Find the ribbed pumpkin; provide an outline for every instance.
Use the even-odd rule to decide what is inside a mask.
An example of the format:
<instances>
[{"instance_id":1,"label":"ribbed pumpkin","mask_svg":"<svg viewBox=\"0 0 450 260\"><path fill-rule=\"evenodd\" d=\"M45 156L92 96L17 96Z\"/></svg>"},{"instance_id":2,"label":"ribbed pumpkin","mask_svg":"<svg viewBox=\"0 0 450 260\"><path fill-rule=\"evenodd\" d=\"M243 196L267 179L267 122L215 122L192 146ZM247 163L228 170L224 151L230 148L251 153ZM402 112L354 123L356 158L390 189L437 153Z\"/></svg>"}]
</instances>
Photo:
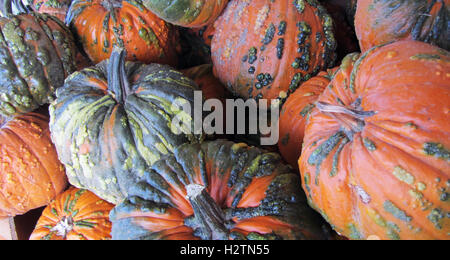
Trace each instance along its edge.
<instances>
[{"instance_id":1,"label":"ribbed pumpkin","mask_svg":"<svg viewBox=\"0 0 450 260\"><path fill-rule=\"evenodd\" d=\"M0 216L10 216L21 215L33 209L44 206L52 200L63 191L67 184L67 180L63 165L59 162L55 147L51 142L48 121L48 117L35 113L30 113L7 119L0 115Z\"/></svg>"},{"instance_id":2,"label":"ribbed pumpkin","mask_svg":"<svg viewBox=\"0 0 450 260\"><path fill-rule=\"evenodd\" d=\"M208 240L247 239L325 239L321 218L307 206L304 194L301 190L301 184L298 174L292 172L290 167L282 163L281 157L275 153L270 153L255 147L250 147L243 143L235 143L223 140L218 140L197 144L185 144L177 148L174 154L158 161L139 183L131 189L127 200L113 209L110 215L113 239L133 239L193 240L200 239Z\"/></svg>"},{"instance_id":3,"label":"ribbed pumpkin","mask_svg":"<svg viewBox=\"0 0 450 260\"><path fill-rule=\"evenodd\" d=\"M111 240L111 223L109 219L109 212L115 206L99 198L94 194L87 190L70 187L68 190L61 194L45 208L37 223L35 228L30 237L30 240Z\"/></svg>"},{"instance_id":4,"label":"ribbed pumpkin","mask_svg":"<svg viewBox=\"0 0 450 260\"><path fill-rule=\"evenodd\" d=\"M363 52L377 45L384 44L403 39L408 39L427 42L450 51L450 31L448 27L448 21L450 14L449 8L450 0L358 0L355 18L355 27L360 46Z\"/></svg>"},{"instance_id":5,"label":"ribbed pumpkin","mask_svg":"<svg viewBox=\"0 0 450 260\"><path fill-rule=\"evenodd\" d=\"M50 102L54 99L54 91L63 85L65 78L76 70L75 58L76 48L72 35L66 26L56 18L45 14L32 13L0 18L0 30L1 34L0 41L0 80L0 113L6 115L31 112L41 106Z\"/></svg>"},{"instance_id":6,"label":"ribbed pumpkin","mask_svg":"<svg viewBox=\"0 0 450 260\"><path fill-rule=\"evenodd\" d=\"M336 231L352 239L378 238L383 239L449 239L450 229L449 206L450 168L450 122L449 118L450 104L450 54L444 50L419 41L401 41L388 45L375 47L362 55L354 54L347 56L330 85L319 98L306 126L303 149L298 163L304 181L303 185L312 206L320 212L334 227Z\"/></svg>"},{"instance_id":7,"label":"ribbed pumpkin","mask_svg":"<svg viewBox=\"0 0 450 260\"><path fill-rule=\"evenodd\" d=\"M75 73L68 77L63 87L57 91L57 98L50 108L51 119L50 124L51 134L61 160L66 166L70 183L76 187L88 189L107 201L116 204L126 196L128 187L134 183L155 162L163 155L169 153L176 147L186 142L196 142L200 137L195 135L191 125L179 125L173 120L177 117L181 123L192 119L191 115L181 109L182 105L189 104L193 109L194 91L199 89L193 81L166 65L152 64L148 65L130 62L125 63L125 54L122 49L113 51L111 58L92 67ZM192 134L183 134L189 129Z\"/></svg>"},{"instance_id":8,"label":"ribbed pumpkin","mask_svg":"<svg viewBox=\"0 0 450 260\"><path fill-rule=\"evenodd\" d=\"M329 83L334 72L330 70L329 72L322 71L316 76L303 83L295 92L290 95L282 107L279 120L279 132L280 140L278 144L278 147L283 159L296 169L298 168L298 162L301 152L306 122L319 96L324 90Z\"/></svg>"},{"instance_id":9,"label":"ribbed pumpkin","mask_svg":"<svg viewBox=\"0 0 450 260\"><path fill-rule=\"evenodd\" d=\"M336 42L333 33L333 22L326 10L316 0L306 1L276 0L246 0L230 2L224 12L215 23L215 32L212 42L212 56L215 74L235 95L245 98L284 99L303 82L321 71L333 65L335 57Z\"/></svg>"},{"instance_id":10,"label":"ribbed pumpkin","mask_svg":"<svg viewBox=\"0 0 450 260\"><path fill-rule=\"evenodd\" d=\"M143 6L141 0L125 0L121 1L117 0L73 0L66 18L66 24L70 24L83 46L83 48L90 58L95 64L101 61L109 58L114 46L125 48L127 51L127 60L132 61L139 61L145 63L158 63L167 64L175 66L177 62L178 38L178 33L175 27L162 20Z\"/></svg>"},{"instance_id":11,"label":"ribbed pumpkin","mask_svg":"<svg viewBox=\"0 0 450 260\"><path fill-rule=\"evenodd\" d=\"M177 0L143 0L143 4L149 9L163 19L173 24L185 27L201 27L213 23L222 12L229 0L185 0L181 1Z\"/></svg>"}]
</instances>

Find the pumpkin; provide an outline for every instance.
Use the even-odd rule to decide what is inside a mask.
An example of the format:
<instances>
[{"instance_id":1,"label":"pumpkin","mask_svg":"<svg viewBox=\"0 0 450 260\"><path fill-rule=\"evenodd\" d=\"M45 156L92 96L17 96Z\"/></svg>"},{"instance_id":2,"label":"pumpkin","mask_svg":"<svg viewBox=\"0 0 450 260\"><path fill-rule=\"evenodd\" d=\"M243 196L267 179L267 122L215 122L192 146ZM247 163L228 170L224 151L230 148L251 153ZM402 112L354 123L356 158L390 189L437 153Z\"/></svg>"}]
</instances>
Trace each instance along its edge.
<instances>
[{"instance_id":1,"label":"pumpkin","mask_svg":"<svg viewBox=\"0 0 450 260\"><path fill-rule=\"evenodd\" d=\"M347 56L329 86L319 98L306 125L303 149L298 164L304 181L303 185L312 206L324 216L337 232L351 239L377 238L382 239L448 239L450 230L449 206L450 166L450 123L448 119L450 108L450 55L447 51L422 42L407 40L373 48L362 55L356 53Z\"/></svg>"},{"instance_id":2,"label":"pumpkin","mask_svg":"<svg viewBox=\"0 0 450 260\"><path fill-rule=\"evenodd\" d=\"M284 160L297 170L298 166L298 160L300 156L306 122L319 96L330 82L333 72L330 70L329 72L323 71L316 76L303 83L295 92L290 95L282 106L279 121L279 133L280 139L278 146L280 152Z\"/></svg>"},{"instance_id":3,"label":"pumpkin","mask_svg":"<svg viewBox=\"0 0 450 260\"><path fill-rule=\"evenodd\" d=\"M110 0L74 0L69 9L66 19L66 24L70 24L88 56L96 65L101 61L109 58L114 46L125 48L127 52L127 60L132 61L139 61L145 63L158 63L167 64L175 66L177 63L178 37L178 33L175 27L160 19L155 15L143 6L141 0L128 1Z\"/></svg>"},{"instance_id":4,"label":"pumpkin","mask_svg":"<svg viewBox=\"0 0 450 260\"><path fill-rule=\"evenodd\" d=\"M215 24L215 31L212 43L212 57L215 75L237 96L248 99L278 99L283 100L303 82L323 70L330 67L334 63L336 44L333 32L333 22L326 9L315 0L307 1L290 1L278 0L274 1L258 0L251 0L247 1L234 1L230 2L224 12L217 20Z\"/></svg>"},{"instance_id":5,"label":"pumpkin","mask_svg":"<svg viewBox=\"0 0 450 260\"><path fill-rule=\"evenodd\" d=\"M341 61L347 54L360 51L357 37L356 36L353 24L353 22L349 23L345 12L347 4L352 1L340 1L332 0L330 1L323 1L323 5L327 10L333 20L334 29L337 45L336 54L337 52L337 60Z\"/></svg>"},{"instance_id":6,"label":"pumpkin","mask_svg":"<svg viewBox=\"0 0 450 260\"><path fill-rule=\"evenodd\" d=\"M66 15L71 4L72 0L33 0L33 2L31 6L31 8L37 12L42 13L47 13L58 18L59 19L64 22L65 20Z\"/></svg>"},{"instance_id":7,"label":"pumpkin","mask_svg":"<svg viewBox=\"0 0 450 260\"><path fill-rule=\"evenodd\" d=\"M0 113L7 116L30 112L45 104L51 102L54 98L54 93L56 89L62 86L66 77L76 70L75 58L76 48L72 35L66 26L56 18L45 14L32 13L28 14L12 15L8 18L0 17L0 58L1 62L0 67Z\"/></svg>"},{"instance_id":8,"label":"pumpkin","mask_svg":"<svg viewBox=\"0 0 450 260\"><path fill-rule=\"evenodd\" d=\"M184 74L189 78L193 80L199 87L205 100L212 99L218 99L222 101L223 105L225 105L225 100L227 97L231 97L226 88L221 83L213 74L213 69L211 64L203 64L201 65L182 70L180 71Z\"/></svg>"},{"instance_id":9,"label":"pumpkin","mask_svg":"<svg viewBox=\"0 0 450 260\"><path fill-rule=\"evenodd\" d=\"M55 148L51 141L48 123L48 117L37 113L29 113L10 118L0 117L0 216L12 216L21 215L33 209L44 206L52 200L65 189L67 182L64 168L58 159L57 153Z\"/></svg>"},{"instance_id":10,"label":"pumpkin","mask_svg":"<svg viewBox=\"0 0 450 260\"><path fill-rule=\"evenodd\" d=\"M212 40L214 35L215 31L214 23L210 24L203 27L197 28L191 28L190 31L201 38L202 38L203 42L208 46L211 47Z\"/></svg>"},{"instance_id":11,"label":"pumpkin","mask_svg":"<svg viewBox=\"0 0 450 260\"><path fill-rule=\"evenodd\" d=\"M174 153L157 162L144 176L141 181L130 189L129 197L111 211L110 218L112 222L112 238L122 240L154 239L177 240L280 239L326 239L320 219L307 205L298 174L292 172L290 167L282 163L281 157L275 153L270 153L255 147L250 147L245 144L218 139L197 144L185 144L177 148Z\"/></svg>"},{"instance_id":12,"label":"pumpkin","mask_svg":"<svg viewBox=\"0 0 450 260\"><path fill-rule=\"evenodd\" d=\"M87 190L70 187L68 190L61 194L44 209L30 237L30 240L111 240L111 223L109 220L109 212L115 206L99 198L94 194Z\"/></svg>"},{"instance_id":13,"label":"pumpkin","mask_svg":"<svg viewBox=\"0 0 450 260\"><path fill-rule=\"evenodd\" d=\"M62 163L66 166L69 182L75 187L87 189L111 203L116 204L126 197L128 187L134 183L155 162L163 155L170 153L177 146L187 142L196 142L203 137L192 130L193 116L181 108L187 103L193 109L194 91L199 89L193 81L166 65L154 64L146 65L141 63L125 62L125 53L123 49L116 49L109 59L94 66L75 73L68 77L63 87L58 89L56 101L50 105L50 123L51 135Z\"/></svg>"},{"instance_id":14,"label":"pumpkin","mask_svg":"<svg viewBox=\"0 0 450 260\"><path fill-rule=\"evenodd\" d=\"M448 25L449 9L450 0L383 0L381 1L367 0L358 1L355 17L355 28L356 32L362 52L366 51L374 46L404 39L409 39L426 42L440 47L450 51L450 38Z\"/></svg>"},{"instance_id":15,"label":"pumpkin","mask_svg":"<svg viewBox=\"0 0 450 260\"><path fill-rule=\"evenodd\" d=\"M170 23L185 27L192 27L190 28L201 27L213 23L222 12L228 3L228 0L186 0L182 1L174 0L143 0L143 4L161 18Z\"/></svg>"}]
</instances>

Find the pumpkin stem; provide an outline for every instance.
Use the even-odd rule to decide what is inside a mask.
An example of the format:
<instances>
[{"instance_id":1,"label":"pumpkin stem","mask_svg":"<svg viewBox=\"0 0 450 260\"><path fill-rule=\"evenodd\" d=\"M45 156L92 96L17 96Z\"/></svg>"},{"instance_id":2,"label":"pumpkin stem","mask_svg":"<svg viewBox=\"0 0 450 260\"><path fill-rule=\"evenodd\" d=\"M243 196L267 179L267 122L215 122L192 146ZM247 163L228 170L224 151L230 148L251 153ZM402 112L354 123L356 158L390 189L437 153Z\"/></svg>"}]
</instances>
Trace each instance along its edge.
<instances>
[{"instance_id":1,"label":"pumpkin stem","mask_svg":"<svg viewBox=\"0 0 450 260\"><path fill-rule=\"evenodd\" d=\"M125 70L125 62L126 52L124 48L114 47L113 51L111 54L108 65L108 76L107 74L108 82L108 88L114 93L116 101L123 104L130 92L130 88L129 84Z\"/></svg>"},{"instance_id":2,"label":"pumpkin stem","mask_svg":"<svg viewBox=\"0 0 450 260\"><path fill-rule=\"evenodd\" d=\"M56 232L57 235L61 237L66 238L68 233L72 231L74 222L73 223L73 218L70 216L65 216L49 231L54 232Z\"/></svg>"},{"instance_id":3,"label":"pumpkin stem","mask_svg":"<svg viewBox=\"0 0 450 260\"><path fill-rule=\"evenodd\" d=\"M326 114L332 117L337 120L346 131L344 131L351 141L354 133L362 132L364 128L365 124L365 119L372 116L377 113L373 111L364 111L356 109L351 109L346 107L335 105L329 104L324 102L316 101L316 106L321 112Z\"/></svg>"},{"instance_id":4,"label":"pumpkin stem","mask_svg":"<svg viewBox=\"0 0 450 260\"><path fill-rule=\"evenodd\" d=\"M194 211L194 218L198 221L200 232L203 240L229 240L229 231L226 227L225 222L225 215L223 211L217 204L211 196L209 195L204 186L196 184L191 184L186 186L187 192L187 197L189 200Z\"/></svg>"}]
</instances>

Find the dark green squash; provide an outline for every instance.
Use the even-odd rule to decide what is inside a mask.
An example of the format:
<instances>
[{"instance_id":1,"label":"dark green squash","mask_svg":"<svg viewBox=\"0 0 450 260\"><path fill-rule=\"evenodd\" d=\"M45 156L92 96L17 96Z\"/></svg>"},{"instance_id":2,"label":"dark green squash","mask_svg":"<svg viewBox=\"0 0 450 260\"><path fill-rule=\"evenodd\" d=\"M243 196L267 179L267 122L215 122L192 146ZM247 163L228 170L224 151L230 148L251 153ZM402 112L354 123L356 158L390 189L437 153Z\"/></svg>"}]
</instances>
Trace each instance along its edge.
<instances>
[{"instance_id":1,"label":"dark green squash","mask_svg":"<svg viewBox=\"0 0 450 260\"><path fill-rule=\"evenodd\" d=\"M75 57L77 51L72 35L67 27L55 17L46 14L30 13L29 14L11 15L7 18L0 16L0 113L9 116L17 114L30 112L53 100L55 90L63 85L65 78L76 70Z\"/></svg>"},{"instance_id":2,"label":"dark green squash","mask_svg":"<svg viewBox=\"0 0 450 260\"><path fill-rule=\"evenodd\" d=\"M229 0L144 0L143 3L145 7L149 9L161 18L169 22L180 26L193 28L200 27L213 23L227 5Z\"/></svg>"},{"instance_id":3,"label":"dark green squash","mask_svg":"<svg viewBox=\"0 0 450 260\"><path fill-rule=\"evenodd\" d=\"M202 239L206 240L279 239L324 239L328 237L325 231L322 220L307 204L301 185L299 174L294 172L289 166L283 163L279 154L265 151L259 148L224 140L218 140L194 144L185 144L176 149L174 153L155 163L151 170L145 174L142 180L129 191L129 197L121 204L116 206L110 213L110 218L113 224L111 238L123 240L153 239L186 240Z\"/></svg>"},{"instance_id":4,"label":"dark green squash","mask_svg":"<svg viewBox=\"0 0 450 260\"><path fill-rule=\"evenodd\" d=\"M143 176L150 166L165 154L171 153L174 148L186 142L197 142L202 135L195 135L192 130L193 121L191 115L172 104L176 102L180 104L189 103L193 108L194 92L198 87L193 81L166 65L125 62L125 51L115 50L110 59L94 66L75 73L68 77L64 86L56 91L57 98L50 108L51 120L50 124L51 134L61 160L66 167L69 181L74 186L91 190L100 197L114 204L118 203L126 196L128 187L134 184L139 177ZM192 120L183 125L174 125L174 118ZM192 132L184 134L183 129Z\"/></svg>"}]
</instances>

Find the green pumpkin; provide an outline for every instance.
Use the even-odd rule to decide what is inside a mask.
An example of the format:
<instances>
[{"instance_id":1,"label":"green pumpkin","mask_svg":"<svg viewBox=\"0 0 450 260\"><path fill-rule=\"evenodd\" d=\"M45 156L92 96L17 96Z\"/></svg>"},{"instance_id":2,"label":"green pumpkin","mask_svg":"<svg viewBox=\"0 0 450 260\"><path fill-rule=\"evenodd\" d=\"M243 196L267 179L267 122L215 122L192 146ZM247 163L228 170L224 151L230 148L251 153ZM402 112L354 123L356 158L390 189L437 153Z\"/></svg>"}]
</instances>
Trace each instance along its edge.
<instances>
[{"instance_id":1,"label":"green pumpkin","mask_svg":"<svg viewBox=\"0 0 450 260\"><path fill-rule=\"evenodd\" d=\"M161 156L171 153L175 147L187 142L197 142L203 137L187 131L193 129L192 117L177 106L171 106L175 103L181 104L188 103L193 107L194 91L198 88L196 84L179 72L166 65L125 62L125 51L115 49L110 59L75 73L68 77L63 87L58 89L56 101L50 106L50 127L52 139L55 144L61 161L65 165L70 183L76 187L89 189L103 199L115 204L119 202L126 196L128 187L136 182ZM177 125L172 123L176 117L189 123Z\"/></svg>"},{"instance_id":2,"label":"green pumpkin","mask_svg":"<svg viewBox=\"0 0 450 260\"><path fill-rule=\"evenodd\" d=\"M209 24L213 23L222 12L228 3L228 0L144 0L143 3L146 7L157 15L162 19L174 24L185 27L194 28L202 27Z\"/></svg>"},{"instance_id":3,"label":"green pumpkin","mask_svg":"<svg viewBox=\"0 0 450 260\"><path fill-rule=\"evenodd\" d=\"M30 112L53 100L55 90L63 85L65 78L76 70L75 56L77 50L72 35L67 27L55 17L46 14L30 13L31 14L9 15L9 18L0 17L0 113L7 116Z\"/></svg>"},{"instance_id":4,"label":"green pumpkin","mask_svg":"<svg viewBox=\"0 0 450 260\"><path fill-rule=\"evenodd\" d=\"M152 239L187 240L202 239L206 240L285 239L324 239L328 237L325 231L322 220L308 205L301 187L300 175L284 164L279 154L268 152L259 148L225 140L206 141L201 144L185 144L175 149L174 154L167 156L159 161L146 173L141 181L130 189L128 198L111 211L110 216L112 223L112 238L119 240L143 240Z\"/></svg>"}]
</instances>

